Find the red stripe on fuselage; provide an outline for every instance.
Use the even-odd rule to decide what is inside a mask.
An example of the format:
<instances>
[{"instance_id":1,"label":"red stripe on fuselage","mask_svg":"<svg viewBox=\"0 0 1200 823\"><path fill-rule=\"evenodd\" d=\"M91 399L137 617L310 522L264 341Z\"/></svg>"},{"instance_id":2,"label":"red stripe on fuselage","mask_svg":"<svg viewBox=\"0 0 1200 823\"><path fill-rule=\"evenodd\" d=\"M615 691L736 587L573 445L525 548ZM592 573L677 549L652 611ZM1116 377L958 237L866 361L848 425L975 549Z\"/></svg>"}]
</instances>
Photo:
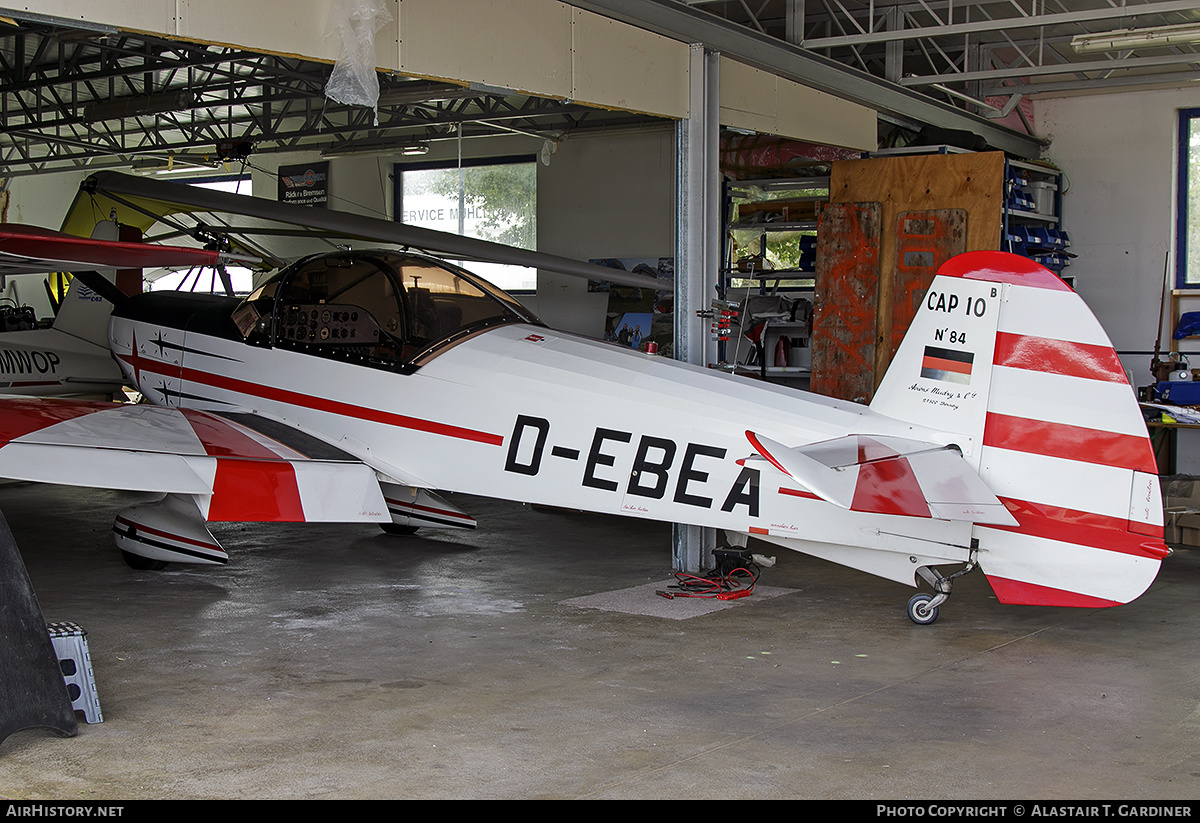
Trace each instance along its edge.
<instances>
[{"instance_id":1,"label":"red stripe on fuselage","mask_svg":"<svg viewBox=\"0 0 1200 823\"><path fill-rule=\"evenodd\" d=\"M779 487L778 493L785 495L801 497L807 499L822 500L819 496L809 491L785 488L786 487Z\"/></svg>"},{"instance_id":2,"label":"red stripe on fuselage","mask_svg":"<svg viewBox=\"0 0 1200 823\"><path fill-rule=\"evenodd\" d=\"M983 441L985 446L1121 468L1128 468L1150 473L1157 473L1157 466L1148 437L1122 434L1076 426L1021 418L989 412L986 421Z\"/></svg>"},{"instance_id":3,"label":"red stripe on fuselage","mask_svg":"<svg viewBox=\"0 0 1200 823\"><path fill-rule=\"evenodd\" d=\"M219 375L185 367L180 373L181 379L247 395L330 413L445 436L498 446L503 444L503 436L359 406L325 398L316 397L284 389L262 385L223 375ZM136 360L136 368L151 370L151 366L167 366L174 369L172 364L155 361L135 354L131 356L127 355L122 356L127 362Z\"/></svg>"},{"instance_id":4,"label":"red stripe on fuselage","mask_svg":"<svg viewBox=\"0 0 1200 823\"><path fill-rule=\"evenodd\" d=\"M997 332L994 365L1118 383L1127 383L1127 379L1119 358L1110 346L1078 343L1048 338Z\"/></svg>"}]
</instances>

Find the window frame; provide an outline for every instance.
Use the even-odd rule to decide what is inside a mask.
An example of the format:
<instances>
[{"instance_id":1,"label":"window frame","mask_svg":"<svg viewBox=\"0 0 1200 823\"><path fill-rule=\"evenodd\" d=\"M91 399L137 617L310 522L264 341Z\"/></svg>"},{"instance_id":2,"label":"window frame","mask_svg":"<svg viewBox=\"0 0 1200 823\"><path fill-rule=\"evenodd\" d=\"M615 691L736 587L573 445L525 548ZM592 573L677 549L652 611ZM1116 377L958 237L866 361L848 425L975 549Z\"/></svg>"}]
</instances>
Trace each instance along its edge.
<instances>
[{"instance_id":1,"label":"window frame","mask_svg":"<svg viewBox=\"0 0 1200 823\"><path fill-rule=\"evenodd\" d=\"M393 165L393 220L408 226L401 218L404 212L403 197L403 173L409 171L448 170L519 164L533 164L536 170L538 159L536 154L516 154L491 157L482 157L440 160L425 160L398 162ZM511 294L531 295L537 293L535 289L500 289L506 293Z\"/></svg>"},{"instance_id":2,"label":"window frame","mask_svg":"<svg viewBox=\"0 0 1200 823\"><path fill-rule=\"evenodd\" d=\"M1187 279L1188 249L1189 198L1190 146L1191 127L1194 122L1200 125L1200 108L1179 109L1177 137L1176 234L1175 239L1175 289L1200 290L1200 279L1189 283ZM1200 243L1192 253L1200 259ZM1196 183L1200 187L1200 179Z\"/></svg>"}]
</instances>

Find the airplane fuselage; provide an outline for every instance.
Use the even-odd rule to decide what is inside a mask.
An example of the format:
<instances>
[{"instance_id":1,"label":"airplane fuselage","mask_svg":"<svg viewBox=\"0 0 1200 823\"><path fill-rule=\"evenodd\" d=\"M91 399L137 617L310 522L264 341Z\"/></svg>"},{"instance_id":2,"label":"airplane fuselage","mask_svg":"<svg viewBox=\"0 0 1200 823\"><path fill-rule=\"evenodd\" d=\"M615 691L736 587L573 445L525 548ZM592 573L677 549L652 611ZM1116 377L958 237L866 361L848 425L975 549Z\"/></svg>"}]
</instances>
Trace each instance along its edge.
<instances>
[{"instance_id":1,"label":"airplane fuselage","mask_svg":"<svg viewBox=\"0 0 1200 823\"><path fill-rule=\"evenodd\" d=\"M6 402L0 471L14 479L159 492L161 499L128 507L117 517L113 535L131 566L149 569L168 562L224 563L228 558L205 524L213 522L356 522L404 533L416 528L474 528L475 521L434 489L711 528L759 538L912 586L919 575L936 591L911 598L907 615L916 623L933 622L956 577L978 565L1004 603L1098 607L1130 602L1148 589L1166 555L1155 456L1121 362L1087 305L1055 274L1024 258L996 252L962 254L939 268L869 407L797 392L550 330L510 296L453 264L406 251L373 249L312 255L287 266L244 299L157 292L128 298L93 277L95 292L78 288L81 272L49 329L6 337L0 355L0 391L78 395L72 374L114 389L130 381L156 406L14 398ZM73 259L119 265L147 249L26 233L8 235L17 244L73 250ZM153 259L210 259L215 253L162 247ZM967 566L946 575L934 565L948 562Z\"/></svg>"},{"instance_id":2,"label":"airplane fuselage","mask_svg":"<svg viewBox=\"0 0 1200 823\"><path fill-rule=\"evenodd\" d=\"M9 336L0 346L0 392L10 395L49 396L90 396L109 395L119 391L123 382L122 374L107 349L53 329L36 329Z\"/></svg>"},{"instance_id":3,"label":"airplane fuselage","mask_svg":"<svg viewBox=\"0 0 1200 823\"><path fill-rule=\"evenodd\" d=\"M831 506L754 456L745 434L749 428L792 446L863 432L935 440L944 435L879 415L860 405L814 396L531 325L509 324L475 334L447 348L410 373L352 364L295 350L254 345L234 335L197 330L192 322L173 326L116 316L109 330L114 353L143 394L153 402L218 412L250 412L297 427L339 447L398 484L723 529L770 539L919 553L928 559L930 546L939 546L932 560L966 560L971 534L970 523L840 511L838 519L826 516ZM911 583L912 562L891 576Z\"/></svg>"},{"instance_id":4,"label":"airplane fuselage","mask_svg":"<svg viewBox=\"0 0 1200 823\"><path fill-rule=\"evenodd\" d=\"M1119 361L1086 305L1050 272L1008 255L970 254L934 281L870 408L688 365L546 328L508 296L461 270L429 258L376 250L305 257L240 301L196 295L143 295L114 310L107 342L127 377L155 404L227 415L272 438L293 433L375 473L394 528L409 529L435 489L710 528L758 538L913 586L918 575L936 587L931 610L947 596L951 580L935 568L947 562L981 566L1004 602L1095 606L1127 602L1146 590L1165 555L1152 451ZM1077 397L1107 397L1106 412L1086 412L1091 428L1062 400ZM199 514L212 521L216 491L195 500ZM919 623L930 616L917 596L909 616ZM471 521L450 504L439 514ZM220 517L241 516L223 502Z\"/></svg>"}]
</instances>

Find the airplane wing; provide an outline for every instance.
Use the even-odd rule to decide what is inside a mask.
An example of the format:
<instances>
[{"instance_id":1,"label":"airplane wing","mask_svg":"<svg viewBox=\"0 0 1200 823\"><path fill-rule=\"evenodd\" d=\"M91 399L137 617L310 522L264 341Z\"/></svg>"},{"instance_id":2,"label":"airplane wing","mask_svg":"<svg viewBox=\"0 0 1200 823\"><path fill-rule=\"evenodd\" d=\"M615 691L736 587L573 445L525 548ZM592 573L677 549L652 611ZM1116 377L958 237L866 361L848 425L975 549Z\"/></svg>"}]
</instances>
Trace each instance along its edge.
<instances>
[{"instance_id":1,"label":"airplane wing","mask_svg":"<svg viewBox=\"0 0 1200 823\"><path fill-rule=\"evenodd\" d=\"M306 454L230 419L197 410L85 401L16 398L0 400L0 477L30 481L191 496L204 520L220 522L392 522L375 471L357 459L317 440Z\"/></svg>"},{"instance_id":2,"label":"airplane wing","mask_svg":"<svg viewBox=\"0 0 1200 823\"><path fill-rule=\"evenodd\" d=\"M106 241L74 236L51 230L21 225L0 224L0 274L7 275L72 271L82 268L146 268L212 266L222 261L221 253L216 250L157 245L137 242Z\"/></svg>"},{"instance_id":3,"label":"airplane wing","mask_svg":"<svg viewBox=\"0 0 1200 823\"><path fill-rule=\"evenodd\" d=\"M747 430L747 438L759 456L816 496L848 510L1005 525L1018 525L1014 517L955 449L938 444L890 436L853 435L793 448Z\"/></svg>"},{"instance_id":4,"label":"airplane wing","mask_svg":"<svg viewBox=\"0 0 1200 823\"><path fill-rule=\"evenodd\" d=\"M95 224L95 215L116 211L119 222L147 230L159 221L175 226L181 234L196 233L227 236L235 246L265 259L296 258L304 240L317 244L308 251L332 250L335 242L344 244L353 241L393 244L426 251L460 260L510 264L651 290L662 288L655 277L455 234L417 227L391 220L279 202L259 197L215 191L179 183L104 171L92 175L84 182L63 224L65 230L86 235ZM284 238L287 242L286 254L272 254L270 239ZM179 218L186 215L197 225L187 228Z\"/></svg>"}]
</instances>

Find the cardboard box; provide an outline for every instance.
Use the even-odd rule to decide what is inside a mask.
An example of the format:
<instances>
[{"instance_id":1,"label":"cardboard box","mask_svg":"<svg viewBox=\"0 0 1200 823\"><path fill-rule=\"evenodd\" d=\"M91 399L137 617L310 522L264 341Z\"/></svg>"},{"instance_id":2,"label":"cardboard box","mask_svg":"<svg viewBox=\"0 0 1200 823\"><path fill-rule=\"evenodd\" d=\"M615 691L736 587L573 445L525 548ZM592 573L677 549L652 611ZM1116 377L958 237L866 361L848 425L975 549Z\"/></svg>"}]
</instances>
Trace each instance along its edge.
<instances>
[{"instance_id":1,"label":"cardboard box","mask_svg":"<svg viewBox=\"0 0 1200 823\"><path fill-rule=\"evenodd\" d=\"M1164 540L1169 544L1173 544L1200 547L1200 478L1188 475L1174 475L1159 478L1164 507Z\"/></svg>"}]
</instances>

